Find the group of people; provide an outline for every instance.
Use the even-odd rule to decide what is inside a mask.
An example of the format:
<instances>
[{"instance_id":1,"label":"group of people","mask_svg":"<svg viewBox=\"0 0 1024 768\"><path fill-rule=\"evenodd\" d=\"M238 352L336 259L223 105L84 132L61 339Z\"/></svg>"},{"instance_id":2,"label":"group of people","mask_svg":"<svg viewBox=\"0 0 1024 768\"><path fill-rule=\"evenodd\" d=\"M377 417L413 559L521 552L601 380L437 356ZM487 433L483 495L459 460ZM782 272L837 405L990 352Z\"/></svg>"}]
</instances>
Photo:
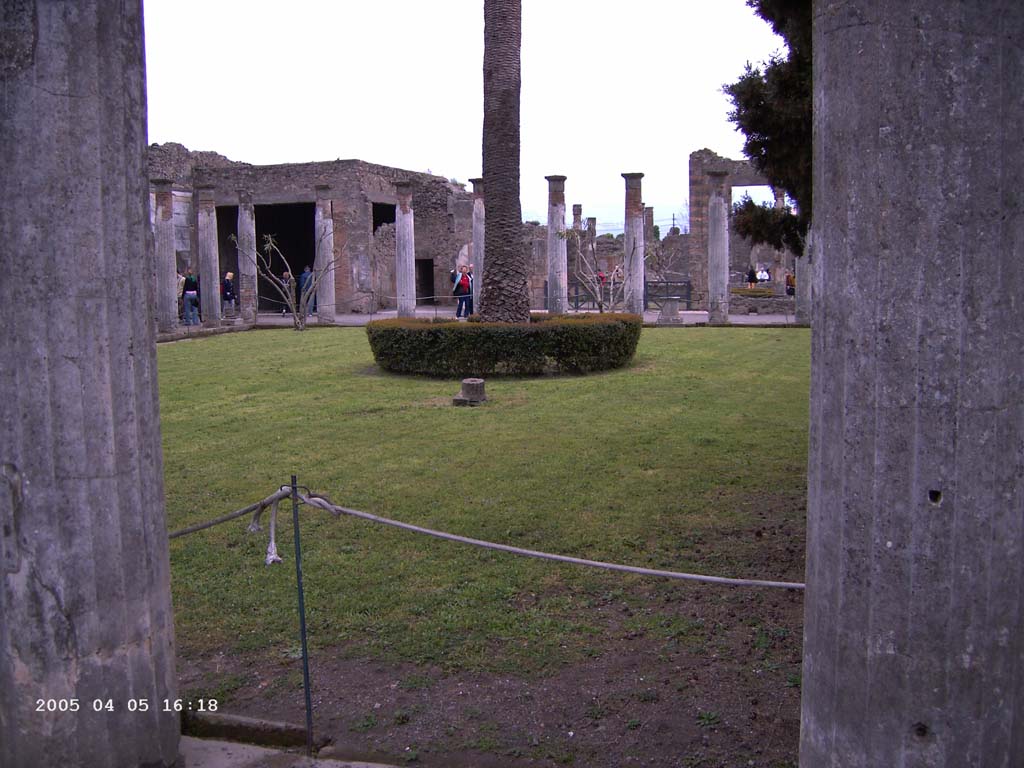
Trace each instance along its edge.
<instances>
[{"instance_id":1,"label":"group of people","mask_svg":"<svg viewBox=\"0 0 1024 768\"><path fill-rule=\"evenodd\" d=\"M202 320L200 298L201 294L199 277L194 272L192 268L188 267L184 275L177 273L177 292L179 317L185 326L199 325ZM228 316L229 309L233 315L237 310L237 297L233 280L234 272L227 271L221 281L220 291L222 316Z\"/></svg>"},{"instance_id":2,"label":"group of people","mask_svg":"<svg viewBox=\"0 0 1024 768\"><path fill-rule=\"evenodd\" d=\"M764 268L756 269L751 265L746 276L748 288L755 288L759 282L770 282L772 278L770 271ZM785 294L789 296L795 295L796 281L794 274L787 270L784 281Z\"/></svg>"},{"instance_id":3,"label":"group of people","mask_svg":"<svg viewBox=\"0 0 1024 768\"><path fill-rule=\"evenodd\" d=\"M300 307L303 296L309 291L314 291L316 283L314 273L308 264L299 275L297 281L287 270L282 273L281 282L287 294L297 299L298 303L296 307ZM317 312L317 298L315 292L308 297L306 308L307 317ZM284 315L289 311L286 303L281 309L281 314ZM294 294L297 287L298 295Z\"/></svg>"},{"instance_id":4,"label":"group of people","mask_svg":"<svg viewBox=\"0 0 1024 768\"><path fill-rule=\"evenodd\" d=\"M751 265L747 273L747 283L749 288L754 288L760 282L770 282L772 279L770 271L764 268L756 269Z\"/></svg>"}]
</instances>

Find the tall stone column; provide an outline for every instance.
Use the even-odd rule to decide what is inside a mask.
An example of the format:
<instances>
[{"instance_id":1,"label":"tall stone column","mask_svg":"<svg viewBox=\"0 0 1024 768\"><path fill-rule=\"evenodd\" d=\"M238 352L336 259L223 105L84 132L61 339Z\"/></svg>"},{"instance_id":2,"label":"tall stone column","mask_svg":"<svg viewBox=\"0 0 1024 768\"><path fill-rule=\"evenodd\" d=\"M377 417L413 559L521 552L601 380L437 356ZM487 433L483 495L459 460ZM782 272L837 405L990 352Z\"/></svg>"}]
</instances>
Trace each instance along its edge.
<instances>
[{"instance_id":1,"label":"tall stone column","mask_svg":"<svg viewBox=\"0 0 1024 768\"><path fill-rule=\"evenodd\" d=\"M957 766L963 768L1021 765L1024 745L1024 315L1017 276L1024 261L1024 199L1019 188L1024 171L1024 4L1000 0L934 0L924 5L859 0L814 3L814 262L823 289L812 297L812 348L804 659L800 766Z\"/></svg>"},{"instance_id":2,"label":"tall stone column","mask_svg":"<svg viewBox=\"0 0 1024 768\"><path fill-rule=\"evenodd\" d=\"M642 316L644 309L644 295L645 273L644 267L645 249L643 226L644 208L642 200L641 181L644 173L622 173L625 183L624 273L625 285L625 310Z\"/></svg>"},{"instance_id":3,"label":"tall stone column","mask_svg":"<svg viewBox=\"0 0 1024 768\"><path fill-rule=\"evenodd\" d=\"M397 199L396 218L396 285L398 312L398 317L414 317L416 305L415 282L414 214L412 206L412 190L409 182L395 182Z\"/></svg>"},{"instance_id":4,"label":"tall stone column","mask_svg":"<svg viewBox=\"0 0 1024 768\"><path fill-rule=\"evenodd\" d=\"M811 321L812 275L812 263L815 257L815 248L817 239L813 227L808 233L803 255L795 259L794 272L796 281L795 304L795 322L804 325L809 325Z\"/></svg>"},{"instance_id":5,"label":"tall stone column","mask_svg":"<svg viewBox=\"0 0 1024 768\"><path fill-rule=\"evenodd\" d=\"M484 183L482 178L474 178L470 180L473 186L472 240L471 261L474 273L473 290L474 311L478 313L480 306L480 293L483 282L484 264L485 222Z\"/></svg>"},{"instance_id":6,"label":"tall stone column","mask_svg":"<svg viewBox=\"0 0 1024 768\"><path fill-rule=\"evenodd\" d=\"M549 314L564 314L568 307L567 286L567 246L564 233L565 223L565 201L564 190L565 176L554 175L545 177L548 182L547 254L548 310Z\"/></svg>"},{"instance_id":7,"label":"tall stone column","mask_svg":"<svg viewBox=\"0 0 1024 768\"><path fill-rule=\"evenodd\" d=\"M645 248L649 250L652 246L654 242L654 208L650 206L644 206L644 232Z\"/></svg>"},{"instance_id":8,"label":"tall stone column","mask_svg":"<svg viewBox=\"0 0 1024 768\"><path fill-rule=\"evenodd\" d=\"M0 377L0 765L104 768L175 765L178 756L179 715L162 711L162 700L177 697L156 369L154 255L151 245L146 153L142 3L107 0L3 4L4 47L0 55L0 163L4 179L0 187ZM113 711L94 711L93 700L112 701ZM147 711L129 711L128 701L147 700ZM38 699L53 703L54 710L36 711Z\"/></svg>"},{"instance_id":9,"label":"tall stone column","mask_svg":"<svg viewBox=\"0 0 1024 768\"><path fill-rule=\"evenodd\" d=\"M573 204L572 209L573 219L572 228L577 231L582 229L582 204Z\"/></svg>"},{"instance_id":10,"label":"tall stone column","mask_svg":"<svg viewBox=\"0 0 1024 768\"><path fill-rule=\"evenodd\" d=\"M255 323L257 318L258 304L256 237L256 223L251 191L246 190L238 190L239 201L237 225L238 255L238 294L240 315L244 323Z\"/></svg>"},{"instance_id":11,"label":"tall stone column","mask_svg":"<svg viewBox=\"0 0 1024 768\"><path fill-rule=\"evenodd\" d=\"M729 323L729 240L728 205L725 199L724 181L727 174L723 172L713 171L707 174L712 177L713 189L708 206L708 306L709 312L708 321L710 325L723 325Z\"/></svg>"},{"instance_id":12,"label":"tall stone column","mask_svg":"<svg viewBox=\"0 0 1024 768\"><path fill-rule=\"evenodd\" d=\"M199 187L198 192L197 221L197 240L199 261L200 307L204 326L219 326L221 315L218 233L215 200L215 191L213 187Z\"/></svg>"},{"instance_id":13,"label":"tall stone column","mask_svg":"<svg viewBox=\"0 0 1024 768\"><path fill-rule=\"evenodd\" d=\"M590 266L595 272L600 268L597 262L597 216L587 216L587 232L584 237L585 249L583 252L585 258L590 260ZM602 286L601 291L605 290Z\"/></svg>"},{"instance_id":14,"label":"tall stone column","mask_svg":"<svg viewBox=\"0 0 1024 768\"><path fill-rule=\"evenodd\" d=\"M171 332L178 326L177 276L173 216L173 202L172 181L163 179L153 179L152 183L155 188L154 232L155 254L157 327L160 332Z\"/></svg>"},{"instance_id":15,"label":"tall stone column","mask_svg":"<svg viewBox=\"0 0 1024 768\"><path fill-rule=\"evenodd\" d=\"M334 236L332 203L329 185L316 185L315 227L316 245L314 269L318 278L316 290L317 312L318 321L322 324L335 322L336 307L335 292L335 276L336 262L334 254Z\"/></svg>"}]
</instances>

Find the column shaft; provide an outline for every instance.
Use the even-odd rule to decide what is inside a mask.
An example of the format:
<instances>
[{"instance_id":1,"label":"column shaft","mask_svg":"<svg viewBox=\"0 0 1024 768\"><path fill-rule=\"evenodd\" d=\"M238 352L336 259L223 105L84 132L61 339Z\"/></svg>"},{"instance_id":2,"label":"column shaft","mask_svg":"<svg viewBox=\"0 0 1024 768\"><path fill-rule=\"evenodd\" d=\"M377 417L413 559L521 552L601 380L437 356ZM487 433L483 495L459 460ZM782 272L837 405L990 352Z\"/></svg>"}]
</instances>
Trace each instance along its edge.
<instances>
[{"instance_id":1,"label":"column shaft","mask_svg":"<svg viewBox=\"0 0 1024 768\"><path fill-rule=\"evenodd\" d=\"M177 280L177 270L174 238L172 182L168 180L154 179L153 183L155 190L154 233L156 283L157 325L159 331L166 333L174 330L178 323Z\"/></svg>"},{"instance_id":2,"label":"column shaft","mask_svg":"<svg viewBox=\"0 0 1024 768\"><path fill-rule=\"evenodd\" d=\"M214 188L199 188L198 193L197 220L197 236L199 255L200 307L204 326L218 325L221 317L218 233L214 192Z\"/></svg>"},{"instance_id":3,"label":"column shaft","mask_svg":"<svg viewBox=\"0 0 1024 768\"><path fill-rule=\"evenodd\" d=\"M398 317L414 317L416 305L415 282L414 214L412 206L412 190L408 182L398 182L396 186L397 201L396 212L396 286L398 310Z\"/></svg>"},{"instance_id":4,"label":"column shaft","mask_svg":"<svg viewBox=\"0 0 1024 768\"><path fill-rule=\"evenodd\" d=\"M644 217L644 208L642 200L641 180L644 173L622 173L626 181L624 247L625 311L642 315L644 310L645 264Z\"/></svg>"},{"instance_id":5,"label":"column shaft","mask_svg":"<svg viewBox=\"0 0 1024 768\"><path fill-rule=\"evenodd\" d=\"M479 312L480 304L480 293L483 283L485 257L484 253L485 233L485 218L484 187L482 178L475 178L470 180L473 185L472 243L470 262L473 264L474 279L473 292L474 312Z\"/></svg>"},{"instance_id":6,"label":"column shaft","mask_svg":"<svg viewBox=\"0 0 1024 768\"><path fill-rule=\"evenodd\" d=\"M336 262L334 252L334 236L332 202L328 195L328 187L318 187L315 216L316 238L316 252L314 270L318 280L316 288L317 306L317 315L320 323L335 323L336 304L335 295L335 276Z\"/></svg>"},{"instance_id":7,"label":"column shaft","mask_svg":"<svg viewBox=\"0 0 1024 768\"><path fill-rule=\"evenodd\" d=\"M150 245L149 193L146 174L145 83L141 2L5 2L0 74L0 154L4 180L0 187L0 328L0 585L0 765L108 768L175 765L178 756L179 716L162 712L162 701L177 697L156 370L154 252ZM77 711L36 712L36 700L77 701ZM115 702L114 712L92 710L96 698ZM147 699L148 711L128 712L127 701Z\"/></svg>"},{"instance_id":8,"label":"column shaft","mask_svg":"<svg viewBox=\"0 0 1024 768\"><path fill-rule=\"evenodd\" d=\"M258 305L256 237L256 223L251 193L240 189L237 225L238 253L238 276L237 287L240 315L244 323L254 323L257 318Z\"/></svg>"},{"instance_id":9,"label":"column shaft","mask_svg":"<svg viewBox=\"0 0 1024 768\"><path fill-rule=\"evenodd\" d=\"M721 184L716 183L708 204L708 322L712 325L729 324L729 230L728 207ZM718 181L724 179L724 174L708 174L715 176Z\"/></svg>"},{"instance_id":10,"label":"column shaft","mask_svg":"<svg viewBox=\"0 0 1024 768\"><path fill-rule=\"evenodd\" d=\"M554 175L546 177L548 184L547 255L548 311L552 314L564 314L568 309L567 252L567 245L565 237L565 206L564 185L566 177Z\"/></svg>"},{"instance_id":11,"label":"column shaft","mask_svg":"<svg viewBox=\"0 0 1024 768\"><path fill-rule=\"evenodd\" d=\"M805 625L800 766L830 766L1020 766L1024 748L1024 308L1016 275L1024 259L1024 204L1019 187L1024 170L1024 6L1018 2L941 0L901 3L858 0L814 3L814 257L812 344Z\"/></svg>"}]
</instances>

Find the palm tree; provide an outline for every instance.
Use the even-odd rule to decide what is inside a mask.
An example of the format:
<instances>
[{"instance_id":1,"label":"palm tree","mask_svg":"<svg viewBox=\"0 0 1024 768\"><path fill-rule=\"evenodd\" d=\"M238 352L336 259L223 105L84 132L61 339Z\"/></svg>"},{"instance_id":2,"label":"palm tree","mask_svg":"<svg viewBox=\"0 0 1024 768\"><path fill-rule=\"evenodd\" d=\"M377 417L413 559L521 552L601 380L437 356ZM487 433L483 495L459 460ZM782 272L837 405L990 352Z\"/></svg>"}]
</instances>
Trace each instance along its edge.
<instances>
[{"instance_id":1,"label":"palm tree","mask_svg":"<svg viewBox=\"0 0 1024 768\"><path fill-rule=\"evenodd\" d=\"M520 141L520 90L521 0L484 0L484 65L483 173L485 194L485 263L481 299L481 318L488 321L521 322L529 320L528 264L522 243L522 226L519 181Z\"/></svg>"}]
</instances>

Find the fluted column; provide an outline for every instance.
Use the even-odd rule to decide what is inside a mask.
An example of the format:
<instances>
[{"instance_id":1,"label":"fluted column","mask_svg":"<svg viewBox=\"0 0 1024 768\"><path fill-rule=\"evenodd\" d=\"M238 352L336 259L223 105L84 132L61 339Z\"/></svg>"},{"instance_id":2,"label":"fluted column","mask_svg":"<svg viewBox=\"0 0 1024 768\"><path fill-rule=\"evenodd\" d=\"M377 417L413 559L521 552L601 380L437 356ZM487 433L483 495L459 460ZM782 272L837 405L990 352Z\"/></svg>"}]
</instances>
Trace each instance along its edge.
<instances>
[{"instance_id":1,"label":"fluted column","mask_svg":"<svg viewBox=\"0 0 1024 768\"><path fill-rule=\"evenodd\" d=\"M162 711L162 700L177 698L156 368L154 254L150 246L149 189L147 184L142 3L101 0L88 2L4 2L0 84L0 244L0 509L0 766L65 766L69 768L169 767L178 761L179 715ZM38 699L76 704L77 711L35 711ZM113 701L113 711L94 711L93 700ZM128 711L128 701L147 700L147 711Z\"/></svg>"},{"instance_id":2,"label":"fluted column","mask_svg":"<svg viewBox=\"0 0 1024 768\"><path fill-rule=\"evenodd\" d=\"M214 326L219 325L221 314L218 235L215 200L215 191L213 187L199 187L198 192L197 229L197 240L199 256L200 304L204 326Z\"/></svg>"},{"instance_id":3,"label":"fluted column","mask_svg":"<svg viewBox=\"0 0 1024 768\"><path fill-rule=\"evenodd\" d=\"M484 264L485 222L484 185L482 177L470 179L473 187L472 240L471 259L474 275L473 295L474 311L478 313L480 306L480 293L483 283Z\"/></svg>"},{"instance_id":4,"label":"fluted column","mask_svg":"<svg viewBox=\"0 0 1024 768\"><path fill-rule=\"evenodd\" d=\"M240 315L244 323L254 323L257 318L258 304L256 238L256 224L251 192L244 190L238 190L239 201L237 225L238 252L238 294Z\"/></svg>"},{"instance_id":5,"label":"fluted column","mask_svg":"<svg viewBox=\"0 0 1024 768\"><path fill-rule=\"evenodd\" d=\"M644 173L622 173L625 183L624 277L625 281L625 307L627 312L642 315L644 310L645 271L644 266L645 253L644 230L644 208L642 200L641 180Z\"/></svg>"},{"instance_id":6,"label":"fluted column","mask_svg":"<svg viewBox=\"0 0 1024 768\"><path fill-rule=\"evenodd\" d=\"M158 331L166 333L174 330L178 324L177 279L176 258L174 238L172 181L164 179L152 179L155 190L154 232L156 285L156 314Z\"/></svg>"},{"instance_id":7,"label":"fluted column","mask_svg":"<svg viewBox=\"0 0 1024 768\"><path fill-rule=\"evenodd\" d=\"M713 190L708 205L708 322L712 325L723 325L729 323L729 239L728 204L725 198L724 180L727 174L725 172L709 171Z\"/></svg>"},{"instance_id":8,"label":"fluted column","mask_svg":"<svg viewBox=\"0 0 1024 768\"><path fill-rule=\"evenodd\" d=\"M554 175L545 177L548 182L547 254L548 312L552 314L564 314L568 308L567 285L567 246L564 232L565 224L565 201L564 190L565 176Z\"/></svg>"},{"instance_id":9,"label":"fluted column","mask_svg":"<svg viewBox=\"0 0 1024 768\"><path fill-rule=\"evenodd\" d=\"M316 288L317 316L320 323L334 323L336 310L335 291L335 277L334 236L332 202L328 185L317 185L316 190L315 231L316 241L315 261L314 268L318 281Z\"/></svg>"},{"instance_id":10,"label":"fluted column","mask_svg":"<svg viewBox=\"0 0 1024 768\"><path fill-rule=\"evenodd\" d=\"M396 284L398 317L414 317L416 305L415 282L414 214L412 206L412 190L409 182L395 182L397 199L396 216Z\"/></svg>"},{"instance_id":11,"label":"fluted column","mask_svg":"<svg viewBox=\"0 0 1024 768\"><path fill-rule=\"evenodd\" d=\"M800 766L1020 767L1024 751L1024 310L1018 276L1024 259L1024 143L1024 4L999 0L932 0L924 4L856 0L814 3L814 223L812 329L807 551Z\"/></svg>"}]
</instances>

